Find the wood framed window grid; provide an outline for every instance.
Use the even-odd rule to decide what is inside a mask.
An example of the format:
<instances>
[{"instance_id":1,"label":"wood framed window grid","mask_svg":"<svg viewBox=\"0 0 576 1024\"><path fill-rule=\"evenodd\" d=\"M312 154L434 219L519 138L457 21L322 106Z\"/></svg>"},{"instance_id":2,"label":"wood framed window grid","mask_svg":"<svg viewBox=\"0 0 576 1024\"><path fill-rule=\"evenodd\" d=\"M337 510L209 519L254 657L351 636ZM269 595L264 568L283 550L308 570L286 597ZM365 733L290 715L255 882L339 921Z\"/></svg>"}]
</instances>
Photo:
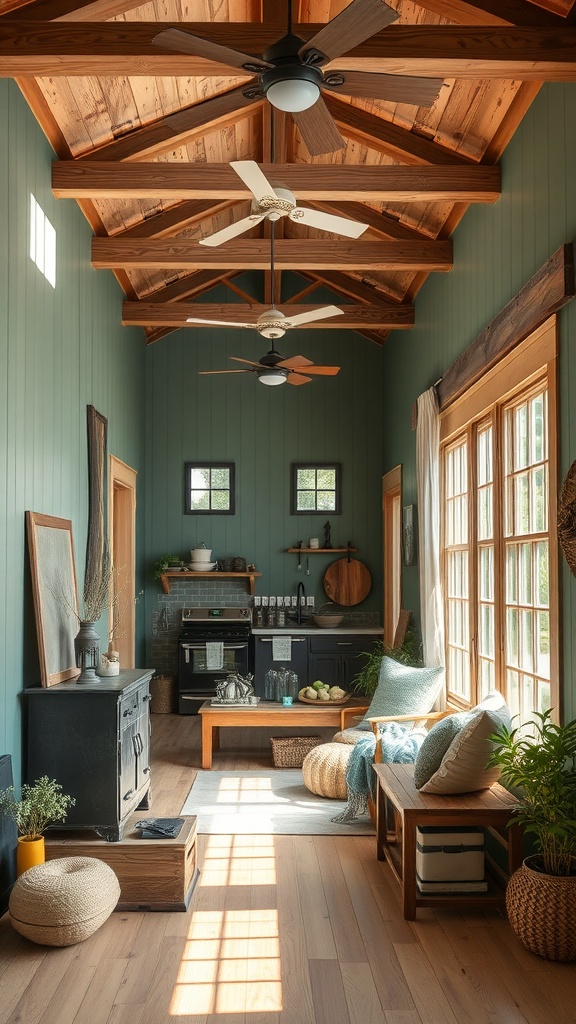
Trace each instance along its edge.
<instances>
[{"instance_id":1,"label":"wood framed window grid","mask_svg":"<svg viewBox=\"0 0 576 1024\"><path fill-rule=\"evenodd\" d=\"M186 515L235 515L235 464L231 462L186 462L184 469L184 509Z\"/></svg>"},{"instance_id":2,"label":"wood framed window grid","mask_svg":"<svg viewBox=\"0 0 576 1024\"><path fill-rule=\"evenodd\" d=\"M557 456L556 321L552 317L441 414L442 566L445 609L447 685L449 702L463 708L472 706L493 689L499 689L521 722L529 719L533 711L553 707L555 719L560 720L559 657L558 547L556 533Z\"/></svg>"},{"instance_id":3,"label":"wood framed window grid","mask_svg":"<svg viewBox=\"0 0 576 1024\"><path fill-rule=\"evenodd\" d=\"M341 467L340 463L292 463L291 470L291 515L330 514L341 514Z\"/></svg>"}]
</instances>

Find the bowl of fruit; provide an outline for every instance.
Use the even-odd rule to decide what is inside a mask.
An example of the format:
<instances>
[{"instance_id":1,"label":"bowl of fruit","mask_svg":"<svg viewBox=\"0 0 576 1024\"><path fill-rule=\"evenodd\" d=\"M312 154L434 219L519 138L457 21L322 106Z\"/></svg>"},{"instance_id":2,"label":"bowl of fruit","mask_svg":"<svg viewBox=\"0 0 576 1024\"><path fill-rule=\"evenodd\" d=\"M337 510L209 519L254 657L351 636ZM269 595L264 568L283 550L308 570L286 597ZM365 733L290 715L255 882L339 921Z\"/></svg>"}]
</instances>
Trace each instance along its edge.
<instances>
[{"instance_id":1,"label":"bowl of fruit","mask_svg":"<svg viewBox=\"0 0 576 1024\"><path fill-rule=\"evenodd\" d=\"M338 686L331 686L327 683L318 680L309 686L302 688L298 694L298 700L304 703L317 706L324 706L330 704L343 704L350 699L350 695L348 694Z\"/></svg>"}]
</instances>

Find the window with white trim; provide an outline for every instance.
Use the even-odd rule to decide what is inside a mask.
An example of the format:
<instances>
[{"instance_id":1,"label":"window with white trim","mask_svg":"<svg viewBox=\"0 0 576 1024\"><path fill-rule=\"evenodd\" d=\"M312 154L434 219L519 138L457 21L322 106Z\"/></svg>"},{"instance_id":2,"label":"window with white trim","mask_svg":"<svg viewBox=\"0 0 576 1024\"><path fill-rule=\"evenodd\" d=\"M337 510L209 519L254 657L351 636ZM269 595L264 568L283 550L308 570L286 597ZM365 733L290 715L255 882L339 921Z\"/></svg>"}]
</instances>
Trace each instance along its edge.
<instances>
[{"instance_id":1,"label":"window with white trim","mask_svg":"<svg viewBox=\"0 0 576 1024\"><path fill-rule=\"evenodd\" d=\"M443 492L442 563L445 612L447 689L449 702L464 707L475 705L492 689L500 689L520 723L529 720L533 712L558 706L558 575L556 531L556 398L555 375L556 334L554 319L550 320L442 415L441 459Z\"/></svg>"}]
</instances>

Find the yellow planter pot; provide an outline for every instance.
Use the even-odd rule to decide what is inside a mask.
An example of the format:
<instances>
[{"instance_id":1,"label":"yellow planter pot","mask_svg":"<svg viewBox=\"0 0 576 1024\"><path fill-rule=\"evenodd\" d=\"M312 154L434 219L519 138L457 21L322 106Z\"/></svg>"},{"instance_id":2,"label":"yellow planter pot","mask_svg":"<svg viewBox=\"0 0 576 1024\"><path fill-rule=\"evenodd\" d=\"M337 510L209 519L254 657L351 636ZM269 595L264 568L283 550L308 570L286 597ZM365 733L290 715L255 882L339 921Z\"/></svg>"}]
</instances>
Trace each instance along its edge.
<instances>
[{"instance_id":1,"label":"yellow planter pot","mask_svg":"<svg viewBox=\"0 0 576 1024\"><path fill-rule=\"evenodd\" d=\"M19 876L30 868L45 862L45 842L43 836L22 836L18 838L18 844L16 854L16 861L17 875Z\"/></svg>"}]
</instances>

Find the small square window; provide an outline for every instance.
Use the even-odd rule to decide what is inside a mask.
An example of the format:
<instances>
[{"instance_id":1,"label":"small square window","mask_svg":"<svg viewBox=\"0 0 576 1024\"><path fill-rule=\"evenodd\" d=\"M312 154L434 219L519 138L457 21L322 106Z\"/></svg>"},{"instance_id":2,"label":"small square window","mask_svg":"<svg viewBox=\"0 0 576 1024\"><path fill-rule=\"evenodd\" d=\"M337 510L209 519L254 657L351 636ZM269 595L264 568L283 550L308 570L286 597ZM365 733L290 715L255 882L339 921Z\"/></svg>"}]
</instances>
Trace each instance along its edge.
<instances>
[{"instance_id":1,"label":"small square window","mask_svg":"<svg viewBox=\"0 0 576 1024\"><path fill-rule=\"evenodd\" d=\"M341 474L340 464L333 463L327 464L303 464L293 463L291 481L291 514L339 514L341 510L340 494Z\"/></svg>"},{"instance_id":2,"label":"small square window","mask_svg":"<svg viewBox=\"0 0 576 1024\"><path fill-rule=\"evenodd\" d=\"M186 462L185 467L185 514L220 515L235 515L235 467L234 463Z\"/></svg>"}]
</instances>

